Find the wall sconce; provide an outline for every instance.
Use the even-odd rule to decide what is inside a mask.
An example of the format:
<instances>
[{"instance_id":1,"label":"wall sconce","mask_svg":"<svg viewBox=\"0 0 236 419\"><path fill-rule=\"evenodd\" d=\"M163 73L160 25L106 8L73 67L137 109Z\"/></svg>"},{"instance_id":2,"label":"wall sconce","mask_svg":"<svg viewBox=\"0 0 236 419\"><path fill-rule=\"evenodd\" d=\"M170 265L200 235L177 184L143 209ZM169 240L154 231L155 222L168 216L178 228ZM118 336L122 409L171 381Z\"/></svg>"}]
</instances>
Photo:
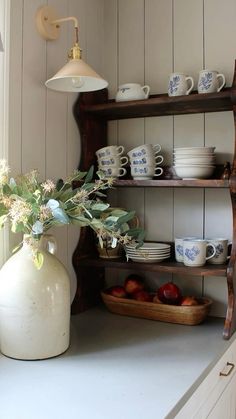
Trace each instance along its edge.
<instances>
[{"instance_id":1,"label":"wall sconce","mask_svg":"<svg viewBox=\"0 0 236 419\"><path fill-rule=\"evenodd\" d=\"M60 29L60 23L68 21L74 21L75 39L75 43L68 54L69 62L58 71L53 77L46 81L45 85L51 89L64 92L86 92L99 90L108 86L108 82L100 77L91 67L82 60L81 55L81 50L78 43L78 20L74 17L56 18L54 10L48 6L44 6L38 10L36 16L36 22L37 28L41 36L46 40L55 40L58 38Z\"/></svg>"}]
</instances>

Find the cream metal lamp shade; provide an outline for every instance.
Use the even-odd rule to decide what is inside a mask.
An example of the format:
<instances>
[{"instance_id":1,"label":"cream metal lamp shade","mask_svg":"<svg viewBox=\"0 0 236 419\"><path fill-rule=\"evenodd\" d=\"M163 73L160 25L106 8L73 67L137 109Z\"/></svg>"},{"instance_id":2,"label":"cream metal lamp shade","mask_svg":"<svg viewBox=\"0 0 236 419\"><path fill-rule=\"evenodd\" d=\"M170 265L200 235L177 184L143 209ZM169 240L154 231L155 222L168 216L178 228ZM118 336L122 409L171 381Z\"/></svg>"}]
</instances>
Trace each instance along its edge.
<instances>
[{"instance_id":1,"label":"cream metal lamp shade","mask_svg":"<svg viewBox=\"0 0 236 419\"><path fill-rule=\"evenodd\" d=\"M102 89L108 86L107 81L103 79L88 65L81 59L72 59L59 70L51 79L47 80L45 84L48 88L59 91L68 92L83 92L94 91Z\"/></svg>"},{"instance_id":2,"label":"cream metal lamp shade","mask_svg":"<svg viewBox=\"0 0 236 419\"><path fill-rule=\"evenodd\" d=\"M56 19L54 10L48 6L43 6L37 11L36 18L36 22L38 30L42 37L47 40L54 40L58 38L59 34L60 23L67 21L74 21L75 37L75 43L68 56L69 60L53 77L46 81L45 85L49 88L57 91L66 92L86 92L100 90L108 86L108 82L100 76L87 64L81 59L81 50L78 43L78 22L75 17L57 18Z\"/></svg>"}]
</instances>

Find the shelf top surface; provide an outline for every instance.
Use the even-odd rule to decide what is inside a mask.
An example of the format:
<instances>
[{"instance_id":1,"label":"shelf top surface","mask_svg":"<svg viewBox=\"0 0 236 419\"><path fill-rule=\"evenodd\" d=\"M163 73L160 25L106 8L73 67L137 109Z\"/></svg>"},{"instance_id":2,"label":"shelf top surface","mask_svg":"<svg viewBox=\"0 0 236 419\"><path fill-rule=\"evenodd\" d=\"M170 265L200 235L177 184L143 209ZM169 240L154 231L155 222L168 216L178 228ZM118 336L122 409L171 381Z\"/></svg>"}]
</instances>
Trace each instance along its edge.
<instances>
[{"instance_id":1,"label":"shelf top surface","mask_svg":"<svg viewBox=\"0 0 236 419\"><path fill-rule=\"evenodd\" d=\"M114 259L110 258L106 259L98 258L81 258L79 261L79 265L83 266L87 266L99 268L105 268L103 267L118 269L136 269L141 271L162 272L174 273L187 276L187 275L204 276L226 276L227 265L206 265L199 267L188 267L181 263L176 262L171 260L158 263L141 263L129 261L129 262L123 259Z\"/></svg>"},{"instance_id":2,"label":"shelf top surface","mask_svg":"<svg viewBox=\"0 0 236 419\"><path fill-rule=\"evenodd\" d=\"M229 181L222 179L175 179L139 180L128 179L126 180L116 179L114 182L114 187L165 187L163 188L170 187L177 187L182 188L180 187L199 188L229 188Z\"/></svg>"},{"instance_id":3,"label":"shelf top surface","mask_svg":"<svg viewBox=\"0 0 236 419\"><path fill-rule=\"evenodd\" d=\"M123 119L152 116L171 115L186 114L206 112L211 112L228 111L233 109L233 105L231 99L231 88L227 88L220 92L216 93L199 94L195 92L189 95L182 96L170 97L166 94L155 95L151 95L149 99L132 101L118 102L111 100L105 103L90 105L83 104L83 111L94 116L108 120Z\"/></svg>"}]
</instances>

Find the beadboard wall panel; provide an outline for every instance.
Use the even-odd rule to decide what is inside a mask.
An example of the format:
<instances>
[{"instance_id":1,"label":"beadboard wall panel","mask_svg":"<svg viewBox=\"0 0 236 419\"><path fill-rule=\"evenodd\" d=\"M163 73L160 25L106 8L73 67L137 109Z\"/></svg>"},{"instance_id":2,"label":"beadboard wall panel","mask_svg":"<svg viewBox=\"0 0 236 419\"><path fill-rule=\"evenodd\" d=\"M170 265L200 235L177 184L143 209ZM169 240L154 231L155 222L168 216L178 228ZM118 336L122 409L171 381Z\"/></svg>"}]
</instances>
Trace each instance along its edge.
<instances>
[{"instance_id":1,"label":"beadboard wall panel","mask_svg":"<svg viewBox=\"0 0 236 419\"><path fill-rule=\"evenodd\" d=\"M135 82L151 85L151 93L167 92L169 74L174 70L193 76L196 90L200 70L207 67L225 72L227 84L231 85L235 56L235 0L227 0L227 7L219 0L172 0L116 1L104 6L109 8L109 26L113 28L112 37L104 45L109 45L108 54L118 46L117 63L112 55L110 66L112 74L108 74L112 84L111 98L115 96L116 89L120 83ZM231 206L228 191L189 189L161 190L147 189L144 193L141 189L130 192L120 191L118 201L130 208L136 207L147 230L147 237L152 240L167 240L179 236L192 235L200 237L217 235L230 237L232 229ZM115 142L118 130L118 142L125 145L127 150L143 143L160 143L166 164L172 164L172 155L173 147L211 145L216 145L217 162L232 161L233 145L233 119L231 111L219 114L193 115L122 121L110 128L110 136ZM226 283L224 278L201 280L192 277L181 279L176 276L175 278L186 293L199 293L204 292L216 301L213 308L213 314L224 316L226 304ZM154 284L152 275L147 275L149 281ZM144 31L143 26L142 13L144 13ZM114 31L118 21L116 37ZM113 85L117 78L117 86ZM224 218L224 223L218 222Z\"/></svg>"},{"instance_id":2,"label":"beadboard wall panel","mask_svg":"<svg viewBox=\"0 0 236 419\"><path fill-rule=\"evenodd\" d=\"M144 82L144 0L131 0L127 2L126 0L118 0L118 32L117 37L118 45L118 74L117 85L133 82L143 84ZM118 143L124 145L127 152L133 148L145 142L144 125L144 118L139 119L118 121ZM139 189L139 194L135 193L136 190L124 189L119 199L121 207L134 209L138 212L142 225L144 222L144 193L143 189Z\"/></svg>"},{"instance_id":3,"label":"beadboard wall panel","mask_svg":"<svg viewBox=\"0 0 236 419\"><path fill-rule=\"evenodd\" d=\"M173 49L174 71L183 73L192 76L196 80L196 73L202 66L203 45L202 41L203 35L202 29L203 9L202 1L188 0L175 0L173 3L173 40L174 44ZM204 212L203 203L203 190L192 190L176 189L174 192L174 214L173 225L174 237L189 236L203 237L203 216ZM174 116L174 147L203 145L204 141L203 120L203 115ZM192 293L199 295L202 291L202 284L199 278L190 277L188 278L175 278L185 294L189 294L189 288L193 289ZM194 54L190 53L194 50Z\"/></svg>"},{"instance_id":4,"label":"beadboard wall panel","mask_svg":"<svg viewBox=\"0 0 236 419\"><path fill-rule=\"evenodd\" d=\"M6 1L2 1L0 9L0 28L1 38L3 46L5 52L0 51L0 89L1 93L0 100L0 159L8 159L8 146L9 126L8 122L9 116L9 64L10 59L9 54L9 46L10 38L9 40L10 12L9 3ZM0 230L0 266L2 265L8 254L8 245L9 237L8 230L6 227Z\"/></svg>"},{"instance_id":5,"label":"beadboard wall panel","mask_svg":"<svg viewBox=\"0 0 236 419\"><path fill-rule=\"evenodd\" d=\"M73 117L72 110L74 102L77 98L77 94L68 94L47 90L44 85L46 79L53 76L66 62L68 50L74 41L73 24L69 22L61 25L61 32L58 40L53 42L47 42L38 34L35 23L35 16L37 9L43 4L37 0L11 0L10 89L9 99L10 103L9 144L9 162L13 169L13 173L25 172L35 168L39 170L42 178L64 178L78 167L80 156L80 143L78 129ZM103 34L104 4L103 0L49 0L47 3L56 9L58 16L76 16L79 21L79 36L84 58L88 57L88 61L98 72L102 73L103 65ZM79 229L71 226L51 230L58 240L58 257L67 267L71 275L72 293L74 293L76 281L71 261L73 252L79 237ZM12 242L18 241L14 234Z\"/></svg>"},{"instance_id":6,"label":"beadboard wall panel","mask_svg":"<svg viewBox=\"0 0 236 419\"><path fill-rule=\"evenodd\" d=\"M83 49L83 58L108 80L110 85L110 97L114 97L118 86L123 83L134 82L151 85L151 93L161 93L166 91L170 72L174 70L193 75L197 87L198 72L205 66L225 73L228 85L232 83L233 66L236 55L235 38L235 0L227 0L227 7L218 0L50 0L47 3L55 6L59 14L78 16L80 29L80 43ZM11 12L10 87L9 162L16 173L37 167L43 176L56 178L65 176L78 166L80 154L79 133L72 114L72 107L76 96L47 91L44 86L44 81L64 65L67 50L71 43L72 30L69 23L62 26L61 36L57 42L47 43L41 39L35 28L34 15L41 3L37 0L11 0ZM146 228L150 239L163 240L173 239L177 235L218 235L230 237L232 218L228 191L208 190L162 190L122 189L119 193L119 200L113 199L121 206L136 209L141 221ZM230 111L215 115L211 114L127 120L109 123L109 144L124 144L126 151L142 143L161 143L166 164L172 163L172 146L199 145L216 145L218 161L232 160L233 144L233 119ZM80 231L71 227L59 229L55 233L59 241L59 255L74 277L71 259ZM226 290L225 279L206 278L203 283L204 292L218 303L214 305L213 314L225 315ZM201 292L203 282L190 277L183 279L175 277L186 292Z\"/></svg>"},{"instance_id":7,"label":"beadboard wall panel","mask_svg":"<svg viewBox=\"0 0 236 419\"><path fill-rule=\"evenodd\" d=\"M221 0L205 0L204 5L204 56L205 68L216 70L220 73L224 73L228 87L232 84L234 65L234 60L236 56L236 48L234 40L236 35L235 19L236 17L236 4L234 0L227 0L227 7L223 7ZM206 190L205 233L206 237L224 237L231 240L232 236L232 212L229 191L219 190L217 194L210 190ZM218 114L205 114L205 141L206 145L215 145L217 154L217 162L222 164L226 161L232 161L232 156L234 144L234 129L233 116L232 112L225 112ZM211 314L224 315L226 308L224 303L227 293L227 287L224 278L211 277L213 278L205 278L204 285L204 292L212 297L215 303Z\"/></svg>"},{"instance_id":8,"label":"beadboard wall panel","mask_svg":"<svg viewBox=\"0 0 236 419\"><path fill-rule=\"evenodd\" d=\"M151 0L145 1L145 83L150 86L151 92L160 93L166 92L168 81L168 76L171 72L173 67L173 31L172 4L172 0L158 2ZM173 193L172 189L159 189L151 188L145 190L145 228L147 232L147 240L172 241L173 197ZM173 149L173 117L166 117L145 118L145 143L150 144L160 144L162 148L159 154L164 156L165 160L165 164L168 164L170 154L169 151Z\"/></svg>"}]
</instances>

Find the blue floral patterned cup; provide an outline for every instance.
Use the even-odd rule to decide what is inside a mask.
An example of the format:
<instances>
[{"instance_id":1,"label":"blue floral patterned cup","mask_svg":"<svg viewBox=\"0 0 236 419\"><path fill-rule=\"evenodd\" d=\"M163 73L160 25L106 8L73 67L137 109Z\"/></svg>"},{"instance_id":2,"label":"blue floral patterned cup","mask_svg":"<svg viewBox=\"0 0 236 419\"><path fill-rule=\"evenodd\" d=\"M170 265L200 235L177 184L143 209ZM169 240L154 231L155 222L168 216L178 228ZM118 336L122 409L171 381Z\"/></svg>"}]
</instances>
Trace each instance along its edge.
<instances>
[{"instance_id":1,"label":"blue floral patterned cup","mask_svg":"<svg viewBox=\"0 0 236 419\"><path fill-rule=\"evenodd\" d=\"M214 264L224 264L227 260L229 258L228 253L228 248L230 244L231 246L231 242L228 241L228 239L222 238L206 238L207 242L212 244L215 246L216 250L215 256L210 259L209 258L209 263ZM207 256L211 256L212 252L212 248L208 248L207 252Z\"/></svg>"},{"instance_id":2,"label":"blue floral patterned cup","mask_svg":"<svg viewBox=\"0 0 236 419\"><path fill-rule=\"evenodd\" d=\"M170 96L174 96L189 95L191 91L192 91L194 86L194 82L193 78L182 73L172 73L169 78L168 91L168 95Z\"/></svg>"},{"instance_id":3,"label":"blue floral patterned cup","mask_svg":"<svg viewBox=\"0 0 236 419\"><path fill-rule=\"evenodd\" d=\"M183 241L186 240L190 240L197 239L197 237L176 237L175 240L175 258L177 262L183 262Z\"/></svg>"},{"instance_id":4,"label":"blue floral patterned cup","mask_svg":"<svg viewBox=\"0 0 236 419\"><path fill-rule=\"evenodd\" d=\"M198 93L209 93L218 92L224 87L225 83L225 78L224 74L219 74L217 71L213 70L206 70L208 69L200 71L199 75L198 86ZM220 78L221 80L221 85L220 82Z\"/></svg>"},{"instance_id":5,"label":"blue floral patterned cup","mask_svg":"<svg viewBox=\"0 0 236 419\"><path fill-rule=\"evenodd\" d=\"M197 239L189 240L184 239L183 242L183 259L184 265L188 266L192 266L196 267L205 265L206 261L214 257L216 253L216 249L214 245L212 243L208 243L207 240L201 239ZM207 250L211 247L212 251L211 255L207 256Z\"/></svg>"}]
</instances>

